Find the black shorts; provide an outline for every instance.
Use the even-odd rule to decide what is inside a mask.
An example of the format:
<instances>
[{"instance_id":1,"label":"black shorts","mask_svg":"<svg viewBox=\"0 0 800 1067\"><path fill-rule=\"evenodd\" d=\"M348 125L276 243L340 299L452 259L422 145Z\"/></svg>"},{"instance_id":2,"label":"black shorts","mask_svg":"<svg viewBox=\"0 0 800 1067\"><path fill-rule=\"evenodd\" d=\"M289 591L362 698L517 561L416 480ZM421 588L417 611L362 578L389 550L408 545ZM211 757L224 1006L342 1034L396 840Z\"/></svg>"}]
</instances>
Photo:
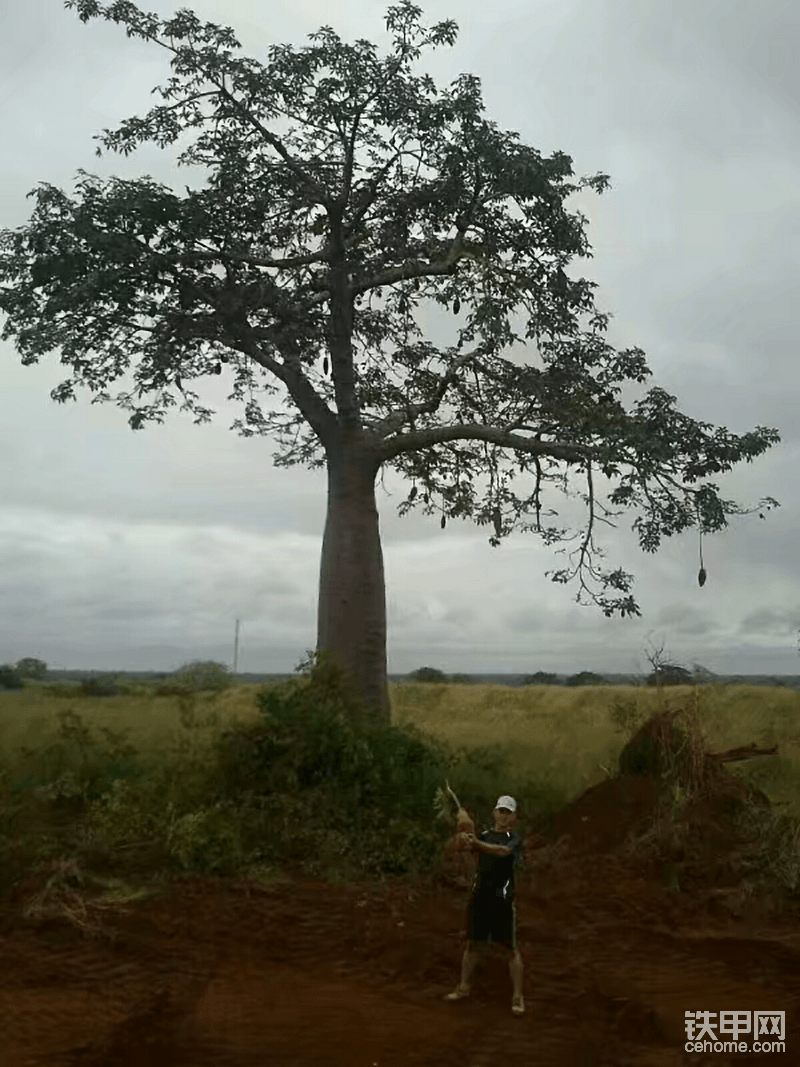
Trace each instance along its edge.
<instances>
[{"instance_id":1,"label":"black shorts","mask_svg":"<svg viewBox=\"0 0 800 1067\"><path fill-rule=\"evenodd\" d=\"M474 894L468 903L467 918L467 937L472 941L476 941L502 943L512 950L516 950L516 913L513 899L505 900L501 897Z\"/></svg>"}]
</instances>

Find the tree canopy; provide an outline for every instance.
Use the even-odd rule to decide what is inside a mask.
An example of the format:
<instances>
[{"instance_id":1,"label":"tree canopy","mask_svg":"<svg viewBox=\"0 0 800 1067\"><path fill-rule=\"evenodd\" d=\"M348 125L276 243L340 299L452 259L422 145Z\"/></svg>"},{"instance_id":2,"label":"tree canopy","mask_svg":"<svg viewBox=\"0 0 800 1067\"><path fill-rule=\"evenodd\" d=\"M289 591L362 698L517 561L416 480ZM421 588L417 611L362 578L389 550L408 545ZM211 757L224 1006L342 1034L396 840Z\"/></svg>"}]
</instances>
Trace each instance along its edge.
<instances>
[{"instance_id":1,"label":"tree canopy","mask_svg":"<svg viewBox=\"0 0 800 1067\"><path fill-rule=\"evenodd\" d=\"M656 552L662 539L696 524L706 533L724 529L727 515L749 511L720 497L711 477L762 454L781 437L764 426L739 436L679 413L673 396L655 386L628 412L618 400L624 381L644 383L651 374L641 348L616 352L604 338L609 316L595 309L592 281L566 275L571 259L591 257L583 215L568 212L564 201L583 187L602 193L610 182L605 173L573 181L572 158L559 151L547 158L486 118L478 78L462 73L446 91L409 71L424 45L454 45L458 29L452 19L423 30L419 7L407 0L387 9L394 53L381 60L366 39L347 45L326 25L299 52L284 44L269 48L269 65L233 54L240 46L232 30L201 21L185 8L164 22L126 1L66 0L84 22L99 15L170 51L173 74L158 106L97 137L106 148L127 155L149 140L166 149L187 129L200 131L178 162L208 166L207 187L179 195L149 177L102 180L80 169L76 201L44 181L33 192L37 204L28 225L0 235L0 309L8 316L1 337L13 339L25 365L58 348L73 373L51 393L56 401L72 400L79 385L129 411L129 426L137 430L178 404L201 424L214 415L189 383L224 370L244 413L231 426L244 436L275 435L283 450L272 457L278 466L328 467L334 497L341 497L346 456L369 479L389 465L413 482L400 514L412 509L492 526L494 547L513 531L536 531L548 545L565 539L568 530L542 524L542 489L555 481L567 493L568 469L576 466L586 482L587 527L580 537L577 567L548 573L563 584L587 571L618 598L590 593L605 614L641 614L630 590L632 574L592 568L592 526L613 513L597 500L594 474L617 480L609 503L643 512L634 522L643 551ZM440 350L423 336L414 312L427 300L453 311L458 341ZM132 368L134 388L112 397L108 389ZM263 410L263 400L282 392L291 412ZM374 484L360 503L363 518L374 506ZM525 348L521 364L506 354L514 345ZM383 582L377 541L375 569L371 580ZM329 513L328 526L357 520ZM489 484L479 500L474 482L484 476ZM288 122L290 133L275 133L275 120ZM779 505L768 496L756 508Z\"/></svg>"}]
</instances>

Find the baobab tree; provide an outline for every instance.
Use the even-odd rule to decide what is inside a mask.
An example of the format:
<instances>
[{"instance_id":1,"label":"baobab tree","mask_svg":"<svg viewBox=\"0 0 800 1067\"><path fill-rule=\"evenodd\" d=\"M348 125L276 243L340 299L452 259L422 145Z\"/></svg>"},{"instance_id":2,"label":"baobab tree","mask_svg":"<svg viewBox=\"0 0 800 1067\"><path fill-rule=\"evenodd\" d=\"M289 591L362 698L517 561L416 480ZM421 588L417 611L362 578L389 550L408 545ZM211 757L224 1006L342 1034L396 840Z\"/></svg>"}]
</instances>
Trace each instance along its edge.
<instances>
[{"instance_id":1,"label":"baobab tree","mask_svg":"<svg viewBox=\"0 0 800 1067\"><path fill-rule=\"evenodd\" d=\"M388 720L385 590L375 486L378 471L392 466L412 483L400 514L416 506L446 522L459 516L493 528L493 547L515 530L537 532L549 546L568 531L541 525L542 489L574 468L586 479L588 520L575 569L546 572L564 584L576 575L606 616L640 614L625 571L592 568L592 529L601 509L592 480L596 470L617 481L609 502L643 509L635 523L643 550L655 552L662 539L697 523L703 533L723 529L727 514L747 512L719 498L714 483L692 484L758 456L781 438L762 426L740 438L677 412L671 395L655 386L628 412L618 399L621 381L643 382L651 373L640 348L615 352L602 336L609 318L594 308L593 283L564 271L574 257L590 257L583 216L567 212L564 200L583 187L602 193L610 181L604 173L572 183L572 159L559 151L547 158L484 118L479 79L461 74L445 92L409 71L424 45L454 44L458 26L450 19L423 30L418 7L407 0L387 9L394 52L381 60L368 40L347 44L324 26L302 50L273 46L268 66L233 54L240 46L231 29L201 22L187 9L164 21L126 1L66 0L84 22L100 16L171 52L173 74L158 106L95 137L108 149L128 154L147 140L166 148L191 127L201 132L177 162L210 167L206 188L180 196L149 178L103 181L79 169L79 200L41 182L30 224L2 234L0 307L7 316L2 336L13 339L25 365L58 347L74 374L51 392L56 401L75 399L75 386L91 389L94 403L113 399L106 389L132 367L136 389L114 397L136 430L178 403L201 424L213 416L189 383L225 369L244 414L230 426L244 436L275 434L286 451L273 455L275 465L328 469L327 512L321 553L317 650L329 652L372 715ZM414 315L425 300L454 311L457 340L441 351L424 338ZM291 413L263 411L262 401L282 389ZM606 589L625 594L614 599L587 589L586 571ZM290 133L275 133L276 118L289 123ZM524 340L512 327L524 318Z\"/></svg>"}]
</instances>

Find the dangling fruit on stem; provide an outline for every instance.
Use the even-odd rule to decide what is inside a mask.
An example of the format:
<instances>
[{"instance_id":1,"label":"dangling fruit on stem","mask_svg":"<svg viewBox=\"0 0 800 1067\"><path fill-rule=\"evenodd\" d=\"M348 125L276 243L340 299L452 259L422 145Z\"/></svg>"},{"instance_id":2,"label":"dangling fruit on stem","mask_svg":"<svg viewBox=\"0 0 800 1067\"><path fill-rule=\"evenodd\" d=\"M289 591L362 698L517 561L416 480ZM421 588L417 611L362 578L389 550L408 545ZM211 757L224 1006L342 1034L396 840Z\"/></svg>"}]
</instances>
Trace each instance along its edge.
<instances>
[{"instance_id":1,"label":"dangling fruit on stem","mask_svg":"<svg viewBox=\"0 0 800 1067\"><path fill-rule=\"evenodd\" d=\"M415 485L411 490L409 494L409 501L410 501L414 500L417 494L417 489Z\"/></svg>"},{"instance_id":2,"label":"dangling fruit on stem","mask_svg":"<svg viewBox=\"0 0 800 1067\"><path fill-rule=\"evenodd\" d=\"M457 315L460 310L460 301L457 296L454 301L453 308L453 313Z\"/></svg>"},{"instance_id":3,"label":"dangling fruit on stem","mask_svg":"<svg viewBox=\"0 0 800 1067\"><path fill-rule=\"evenodd\" d=\"M700 532L700 559L701 567L698 576L698 580L700 587L704 586L706 579L706 574L702 554L702 529Z\"/></svg>"},{"instance_id":4,"label":"dangling fruit on stem","mask_svg":"<svg viewBox=\"0 0 800 1067\"><path fill-rule=\"evenodd\" d=\"M445 529L446 524L446 520L445 516L442 516L441 521L441 529Z\"/></svg>"}]
</instances>

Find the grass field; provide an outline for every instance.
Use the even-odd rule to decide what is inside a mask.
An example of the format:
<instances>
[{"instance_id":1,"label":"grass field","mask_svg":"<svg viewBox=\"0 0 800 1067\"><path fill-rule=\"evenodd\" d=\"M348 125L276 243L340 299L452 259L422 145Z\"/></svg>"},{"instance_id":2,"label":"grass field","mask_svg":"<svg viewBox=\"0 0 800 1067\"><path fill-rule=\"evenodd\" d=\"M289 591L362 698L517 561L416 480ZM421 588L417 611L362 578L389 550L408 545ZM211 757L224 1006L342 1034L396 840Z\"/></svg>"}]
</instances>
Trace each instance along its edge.
<instances>
[{"instance_id":1,"label":"grass field","mask_svg":"<svg viewBox=\"0 0 800 1067\"><path fill-rule=\"evenodd\" d=\"M446 744L461 758L449 773L480 818L488 823L495 796L508 792L517 797L523 814L560 809L586 788L614 775L619 751L638 726L658 710L689 701L696 706L709 752L755 742L762 746L780 745L778 758L729 766L761 789L780 812L800 818L800 694L792 690L735 685L655 688L619 686L579 687L391 683L393 724L414 727ZM67 771L86 780L88 765L106 784L107 795L80 809L85 829L71 838L74 848L97 842L115 821L132 825L108 847L112 851L129 847L128 839L143 835L145 822L126 808L133 799L108 799L115 779L123 779L141 789L134 803L151 807L150 828L168 807L171 823L155 832L175 842L180 819L184 838L197 830L197 848L182 848L183 866L192 866L192 855L207 857L211 832L205 824L223 817L204 811L204 775L208 775L212 741L226 728L259 721L256 699L263 686L243 685L186 699L153 695L145 685L124 696L82 697L63 689L58 697L41 684L29 684L21 691L0 691L0 795L6 802L0 812L0 838L20 842L41 829L42 810L31 823L26 822L19 798L43 792L50 783L63 781ZM239 843L243 826L252 829L252 817L238 813L226 831ZM62 828L48 846L53 854L67 845ZM346 826L337 850L348 852ZM17 811L11 820L8 798L14 794ZM332 830L324 838L325 847L332 848ZM146 782L155 783L145 804ZM243 845L233 849L241 860ZM274 854L283 847L273 841ZM434 792L431 783L419 787Z\"/></svg>"},{"instance_id":2,"label":"grass field","mask_svg":"<svg viewBox=\"0 0 800 1067\"><path fill-rule=\"evenodd\" d=\"M607 776L632 729L663 706L672 707L692 694L693 686L675 686L658 692L655 688L620 686L579 687L543 686L444 685L391 683L390 693L394 723L401 725L411 723L458 749L486 748L501 752L516 775L547 781L569 797ZM0 758L13 761L22 746L40 750L55 741L58 735L58 712L73 708L91 730L107 729L124 733L140 754L154 760L181 742L199 750L221 729L238 722L253 722L257 716L255 697L261 686L245 685L197 698L193 727L182 726L180 701L176 697L126 696L100 698L54 697L38 685L19 691L0 691ZM698 709L711 752L755 741L764 747L779 744L779 759L751 768L749 772L773 799L800 807L800 694L791 689L737 686L697 686ZM612 720L614 707L623 709L617 718L622 730Z\"/></svg>"}]
</instances>

